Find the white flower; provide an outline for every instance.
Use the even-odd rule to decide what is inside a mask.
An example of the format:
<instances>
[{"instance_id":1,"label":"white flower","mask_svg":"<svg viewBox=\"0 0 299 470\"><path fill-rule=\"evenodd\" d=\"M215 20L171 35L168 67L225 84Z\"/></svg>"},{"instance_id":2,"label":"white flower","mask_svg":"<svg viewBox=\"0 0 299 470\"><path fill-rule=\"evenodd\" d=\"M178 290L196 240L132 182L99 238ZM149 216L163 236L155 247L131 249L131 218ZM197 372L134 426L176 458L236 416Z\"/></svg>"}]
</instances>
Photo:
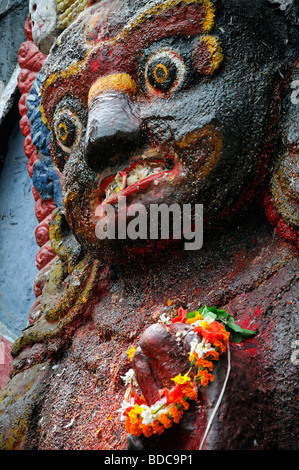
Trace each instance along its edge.
<instances>
[{"instance_id":1,"label":"white flower","mask_svg":"<svg viewBox=\"0 0 299 470\"><path fill-rule=\"evenodd\" d=\"M162 405L165 405L167 401L166 397L163 397L163 398L150 407L149 407L145 405L141 405L141 407L145 409L144 410L141 414L142 420L144 425L153 425L154 421L158 420L161 414L164 413L168 414L169 410L170 407L166 407Z\"/></svg>"},{"instance_id":2,"label":"white flower","mask_svg":"<svg viewBox=\"0 0 299 470\"><path fill-rule=\"evenodd\" d=\"M176 341L179 343L181 343L181 338L182 332L180 331L179 330L176 334Z\"/></svg>"},{"instance_id":3,"label":"white flower","mask_svg":"<svg viewBox=\"0 0 299 470\"><path fill-rule=\"evenodd\" d=\"M162 397L164 398L160 398L162 399L158 401L151 407L153 411L154 411L161 407L161 406L166 404L167 400L167 398L166 397Z\"/></svg>"},{"instance_id":4,"label":"white flower","mask_svg":"<svg viewBox=\"0 0 299 470\"><path fill-rule=\"evenodd\" d=\"M168 415L169 413L169 412L173 406L174 405L169 405L166 407L164 407L159 410L156 414L156 418L154 419L159 419L161 415L161 414L165 414Z\"/></svg>"},{"instance_id":5,"label":"white flower","mask_svg":"<svg viewBox=\"0 0 299 470\"><path fill-rule=\"evenodd\" d=\"M191 355L195 352L197 355L199 359L203 358L209 351L214 350L210 343L204 343L203 341L200 343L197 342L197 340L193 340L190 345L191 346L190 355Z\"/></svg>"},{"instance_id":6,"label":"white flower","mask_svg":"<svg viewBox=\"0 0 299 470\"><path fill-rule=\"evenodd\" d=\"M170 317L166 316L164 312L163 314L161 314L158 321L160 322L158 323L162 323L168 325L166 324L171 324L171 320Z\"/></svg>"},{"instance_id":7,"label":"white flower","mask_svg":"<svg viewBox=\"0 0 299 470\"><path fill-rule=\"evenodd\" d=\"M212 317L208 316L207 316L203 319L205 320L198 320L195 322L194 322L192 326L197 327L199 326L204 327L206 322L207 323L209 324L215 321Z\"/></svg>"},{"instance_id":8,"label":"white flower","mask_svg":"<svg viewBox=\"0 0 299 470\"><path fill-rule=\"evenodd\" d=\"M210 317L211 316L206 316L204 319L204 321L210 324L211 323L215 321L214 318Z\"/></svg>"},{"instance_id":9,"label":"white flower","mask_svg":"<svg viewBox=\"0 0 299 470\"><path fill-rule=\"evenodd\" d=\"M199 344L197 340L195 338L190 344L191 348L190 353L191 356L195 351L196 349Z\"/></svg>"},{"instance_id":10,"label":"white flower","mask_svg":"<svg viewBox=\"0 0 299 470\"><path fill-rule=\"evenodd\" d=\"M142 413L141 414L142 420L144 425L153 425L154 421L156 420L156 416L152 413L152 409L150 407L146 407Z\"/></svg>"},{"instance_id":11,"label":"white flower","mask_svg":"<svg viewBox=\"0 0 299 470\"><path fill-rule=\"evenodd\" d=\"M121 406L117 411L121 413L121 421L124 421L126 419L125 412L131 405L132 407L131 403L128 402L124 400L123 401L121 404Z\"/></svg>"},{"instance_id":12,"label":"white flower","mask_svg":"<svg viewBox=\"0 0 299 470\"><path fill-rule=\"evenodd\" d=\"M126 376L121 376L126 385L132 384L137 386L138 384L136 378L135 373L133 369L131 369L124 375Z\"/></svg>"}]
</instances>

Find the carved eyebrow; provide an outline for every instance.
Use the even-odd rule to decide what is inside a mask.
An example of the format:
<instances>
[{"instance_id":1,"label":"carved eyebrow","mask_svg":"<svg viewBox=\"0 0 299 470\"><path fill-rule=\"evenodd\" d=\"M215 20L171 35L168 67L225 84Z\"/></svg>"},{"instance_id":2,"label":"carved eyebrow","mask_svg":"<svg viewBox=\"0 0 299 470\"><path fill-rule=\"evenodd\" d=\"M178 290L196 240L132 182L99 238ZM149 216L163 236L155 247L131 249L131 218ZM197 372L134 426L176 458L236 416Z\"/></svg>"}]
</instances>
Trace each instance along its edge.
<instances>
[{"instance_id":1,"label":"carved eyebrow","mask_svg":"<svg viewBox=\"0 0 299 470\"><path fill-rule=\"evenodd\" d=\"M121 68L122 64L126 66L126 73L134 73L134 67L136 64L136 56L141 51L152 43L168 37L191 36L210 32L215 24L215 10L211 0L167 0L163 2L156 2L149 7L142 10L126 24L116 36L105 41L99 41L87 54L88 58L86 63L98 62L98 67L95 67L99 73L105 69L106 73L111 72L105 59L105 68L101 62L101 55L104 47L106 57L109 57L110 65L118 64Z\"/></svg>"},{"instance_id":2,"label":"carved eyebrow","mask_svg":"<svg viewBox=\"0 0 299 470\"><path fill-rule=\"evenodd\" d=\"M155 16L159 16L164 13L179 6L196 5L202 5L204 13L200 32L209 33L215 24L215 10L213 5L210 0L166 0L166 1L153 4L150 8L146 8L140 12L134 17L130 20L128 24L125 26L120 34L121 36L126 37L131 34L133 30L139 27L143 24L149 19Z\"/></svg>"}]
</instances>

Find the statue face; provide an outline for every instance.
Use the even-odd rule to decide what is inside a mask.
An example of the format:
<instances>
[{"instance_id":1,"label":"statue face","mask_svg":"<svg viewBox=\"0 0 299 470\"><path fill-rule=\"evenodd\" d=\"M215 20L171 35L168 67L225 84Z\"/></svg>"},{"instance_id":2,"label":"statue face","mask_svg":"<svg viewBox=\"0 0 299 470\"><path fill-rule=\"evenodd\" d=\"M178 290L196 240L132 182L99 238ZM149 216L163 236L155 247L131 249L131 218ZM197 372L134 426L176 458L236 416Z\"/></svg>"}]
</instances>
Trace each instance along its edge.
<instances>
[{"instance_id":1,"label":"statue face","mask_svg":"<svg viewBox=\"0 0 299 470\"><path fill-rule=\"evenodd\" d=\"M63 175L62 184L67 218L81 245L97 256L125 252L129 249L152 246L144 241L116 240L97 240L95 226L106 204L112 205L117 212L118 195L126 196L127 207L134 203L140 203L149 210L150 204L203 204L205 217L211 219L218 217L246 194L256 173L262 151L263 134L266 122L265 91L268 87L265 57L262 50L255 52L255 44L246 31L235 31L236 39L232 39L226 31L232 31L224 14L216 29L214 8L210 0L156 1L144 6L146 2L125 2L116 0L109 2L102 2L86 10L76 23L59 38L58 45L53 48L44 66L45 79L42 91L43 112L51 131L52 154Z\"/></svg>"}]
</instances>

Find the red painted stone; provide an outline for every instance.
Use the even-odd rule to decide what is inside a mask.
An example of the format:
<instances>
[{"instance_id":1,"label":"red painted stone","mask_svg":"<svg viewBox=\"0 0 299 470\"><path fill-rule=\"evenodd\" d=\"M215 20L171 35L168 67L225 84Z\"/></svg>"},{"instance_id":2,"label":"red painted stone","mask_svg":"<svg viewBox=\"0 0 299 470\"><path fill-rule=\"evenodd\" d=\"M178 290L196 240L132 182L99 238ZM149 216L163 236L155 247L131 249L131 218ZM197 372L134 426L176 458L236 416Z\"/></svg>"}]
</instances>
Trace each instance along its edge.
<instances>
[{"instance_id":1,"label":"red painted stone","mask_svg":"<svg viewBox=\"0 0 299 470\"><path fill-rule=\"evenodd\" d=\"M48 279L50 270L56 259L56 257L54 257L51 261L42 268L39 271L35 279L33 288L34 292L36 298L40 296L41 296L45 283Z\"/></svg>"},{"instance_id":2,"label":"red painted stone","mask_svg":"<svg viewBox=\"0 0 299 470\"><path fill-rule=\"evenodd\" d=\"M18 60L19 64L22 68L30 70L30 71L39 72L44 61L46 57L45 55L41 53L37 47L33 42L27 41L22 44L19 51Z\"/></svg>"},{"instance_id":3,"label":"red painted stone","mask_svg":"<svg viewBox=\"0 0 299 470\"><path fill-rule=\"evenodd\" d=\"M43 246L39 249L36 255L36 265L38 270L39 270L45 267L56 255L57 254L53 251L50 241Z\"/></svg>"},{"instance_id":4,"label":"red painted stone","mask_svg":"<svg viewBox=\"0 0 299 470\"><path fill-rule=\"evenodd\" d=\"M42 314L41 307L41 299L42 298L38 297L32 306L30 310L29 315L28 321L30 325L34 324L40 318Z\"/></svg>"},{"instance_id":5,"label":"red painted stone","mask_svg":"<svg viewBox=\"0 0 299 470\"><path fill-rule=\"evenodd\" d=\"M38 199L35 206L35 210L36 216L39 222L43 221L45 217L49 216L56 207L55 203L53 199L46 200L42 200L43 199Z\"/></svg>"},{"instance_id":6,"label":"red painted stone","mask_svg":"<svg viewBox=\"0 0 299 470\"><path fill-rule=\"evenodd\" d=\"M8 383L9 379L9 372L10 364L12 359L10 354L12 343L5 338L1 335L0 336L0 389L1 389Z\"/></svg>"},{"instance_id":7,"label":"red painted stone","mask_svg":"<svg viewBox=\"0 0 299 470\"><path fill-rule=\"evenodd\" d=\"M28 41L33 41L32 32L31 18L29 15L25 23L24 30L26 37Z\"/></svg>"},{"instance_id":8,"label":"red painted stone","mask_svg":"<svg viewBox=\"0 0 299 470\"><path fill-rule=\"evenodd\" d=\"M32 179L33 168L35 163L38 159L36 151L34 149L34 151L31 155L28 162L27 169L29 175Z\"/></svg>"},{"instance_id":9,"label":"red painted stone","mask_svg":"<svg viewBox=\"0 0 299 470\"><path fill-rule=\"evenodd\" d=\"M26 137L30 132L30 125L29 120L27 116L28 115L24 115L20 120L19 126L20 124L20 129L23 135L24 136Z\"/></svg>"},{"instance_id":10,"label":"red painted stone","mask_svg":"<svg viewBox=\"0 0 299 470\"><path fill-rule=\"evenodd\" d=\"M27 135L24 141L24 152L28 159L29 157L30 159L31 155L35 152L35 147L32 142L31 135Z\"/></svg>"},{"instance_id":11,"label":"red painted stone","mask_svg":"<svg viewBox=\"0 0 299 470\"><path fill-rule=\"evenodd\" d=\"M21 93L21 94L28 93L36 77L38 72L32 72L26 69L22 69L18 77L18 86Z\"/></svg>"},{"instance_id":12,"label":"red painted stone","mask_svg":"<svg viewBox=\"0 0 299 470\"><path fill-rule=\"evenodd\" d=\"M26 100L27 94L23 94L20 99L18 105L19 110L19 114L22 116L24 116L26 115L28 111L26 105Z\"/></svg>"},{"instance_id":13,"label":"red painted stone","mask_svg":"<svg viewBox=\"0 0 299 470\"><path fill-rule=\"evenodd\" d=\"M276 231L280 236L286 240L291 243L297 243L298 235L295 230L293 230L291 226L288 224L282 219L280 219L277 224L276 227Z\"/></svg>"},{"instance_id":14,"label":"red painted stone","mask_svg":"<svg viewBox=\"0 0 299 470\"><path fill-rule=\"evenodd\" d=\"M33 196L35 201L37 201L40 197L37 191L34 186L32 186L32 190Z\"/></svg>"},{"instance_id":15,"label":"red painted stone","mask_svg":"<svg viewBox=\"0 0 299 470\"><path fill-rule=\"evenodd\" d=\"M35 236L38 246L42 247L44 245L49 241L49 222L51 218L51 215L47 217L36 227L35 234Z\"/></svg>"}]
</instances>

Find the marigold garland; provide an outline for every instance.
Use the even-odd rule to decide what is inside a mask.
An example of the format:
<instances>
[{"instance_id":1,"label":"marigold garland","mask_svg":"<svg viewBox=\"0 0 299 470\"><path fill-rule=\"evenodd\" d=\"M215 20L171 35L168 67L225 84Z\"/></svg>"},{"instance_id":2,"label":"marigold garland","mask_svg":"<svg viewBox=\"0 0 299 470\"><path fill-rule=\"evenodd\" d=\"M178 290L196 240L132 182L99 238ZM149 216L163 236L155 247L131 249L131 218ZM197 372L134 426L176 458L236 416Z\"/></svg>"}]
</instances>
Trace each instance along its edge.
<instances>
[{"instance_id":1,"label":"marigold garland","mask_svg":"<svg viewBox=\"0 0 299 470\"><path fill-rule=\"evenodd\" d=\"M191 342L191 349L189 353L190 369L185 375L179 374L171 379L175 385L171 389L165 388L159 391L159 400L152 406L148 406L144 397L138 397L134 387L138 385L133 369L129 370L123 378L128 387L125 397L120 410L127 432L138 437L142 435L149 437L154 434L160 435L167 429L171 428L173 423L178 424L182 418L184 411L189 409L190 401L197 401L198 395L195 388L199 384L203 387L214 381L213 369L214 365L212 361L218 361L220 356L226 352L230 337L237 342L255 335L254 331L242 329L234 323L233 317L223 310L218 310L214 307L209 308L203 307L199 311L188 313L181 306L176 317L171 319L162 314L158 322L167 324L182 323L193 325L194 332L198 334L198 338ZM131 361L136 350L133 346L127 353ZM189 375L194 368L198 369L193 381Z\"/></svg>"}]
</instances>

